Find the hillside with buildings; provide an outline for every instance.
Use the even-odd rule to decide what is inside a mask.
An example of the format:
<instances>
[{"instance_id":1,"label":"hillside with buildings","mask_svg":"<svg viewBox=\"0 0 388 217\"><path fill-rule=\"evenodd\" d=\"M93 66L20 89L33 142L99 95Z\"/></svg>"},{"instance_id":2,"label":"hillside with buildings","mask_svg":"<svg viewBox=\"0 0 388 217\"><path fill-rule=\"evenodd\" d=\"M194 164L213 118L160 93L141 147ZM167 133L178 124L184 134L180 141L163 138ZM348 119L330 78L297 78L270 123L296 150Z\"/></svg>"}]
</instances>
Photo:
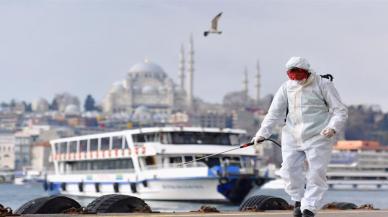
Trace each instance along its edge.
<instances>
[{"instance_id":1,"label":"hillside with buildings","mask_svg":"<svg viewBox=\"0 0 388 217\"><path fill-rule=\"evenodd\" d=\"M97 100L90 94L83 101L77 96L67 93L59 93L51 100L40 98L30 102L13 100L9 102L1 102L0 107L0 170L22 170L28 168L38 170L49 169L49 140L62 137L150 126L192 126L226 128L241 128L246 130L250 136L254 135L266 113L272 100L272 95L261 97L261 74L259 64L256 64L254 97L249 96L248 83L248 73L246 69L242 73L241 88L224 95L221 103L208 103L193 94L194 84L194 43L191 37L186 54L183 45L180 51L177 63L178 73L177 79L171 78L162 66L146 59L129 67L127 76L116 82L110 87L103 87L109 90L103 99ZM350 140L376 140L383 144L388 146L388 113L384 113L376 106L360 106L349 106L349 119L345 132L341 137ZM279 152L275 150L271 155L279 156ZM274 136L278 136L281 128L278 128Z\"/></svg>"},{"instance_id":2,"label":"hillside with buildings","mask_svg":"<svg viewBox=\"0 0 388 217\"><path fill-rule=\"evenodd\" d=\"M63 137L151 126L193 126L227 128L243 128L253 135L270 104L272 96L260 97L260 70L258 64L255 76L255 84L256 90L253 98L248 95L248 71L242 71L242 89L230 93L226 93L221 103L208 103L193 94L194 84L194 44L191 37L188 46L188 50L186 54L183 45L179 53L177 82L159 65L147 59L130 66L126 77L112 84L103 99L97 100L90 94L83 101L77 96L67 92L56 94L52 100L40 98L30 102L13 100L0 103L0 170L15 170L20 171L26 169L40 170L44 168L49 169L49 140Z\"/></svg>"}]
</instances>

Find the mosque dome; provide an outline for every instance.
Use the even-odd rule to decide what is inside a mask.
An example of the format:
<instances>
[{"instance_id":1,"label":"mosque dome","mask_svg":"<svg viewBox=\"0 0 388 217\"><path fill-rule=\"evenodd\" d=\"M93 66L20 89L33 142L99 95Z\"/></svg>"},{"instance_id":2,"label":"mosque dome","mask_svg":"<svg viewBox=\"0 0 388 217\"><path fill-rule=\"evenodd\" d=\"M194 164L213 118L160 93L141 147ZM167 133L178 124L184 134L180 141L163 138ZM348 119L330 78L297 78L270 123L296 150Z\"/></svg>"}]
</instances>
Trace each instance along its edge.
<instances>
[{"instance_id":1,"label":"mosque dome","mask_svg":"<svg viewBox=\"0 0 388 217\"><path fill-rule=\"evenodd\" d=\"M158 65L149 61L147 59L143 62L138 63L131 67L128 74L134 78L139 77L154 78L163 79L167 77L167 76L164 70Z\"/></svg>"}]
</instances>

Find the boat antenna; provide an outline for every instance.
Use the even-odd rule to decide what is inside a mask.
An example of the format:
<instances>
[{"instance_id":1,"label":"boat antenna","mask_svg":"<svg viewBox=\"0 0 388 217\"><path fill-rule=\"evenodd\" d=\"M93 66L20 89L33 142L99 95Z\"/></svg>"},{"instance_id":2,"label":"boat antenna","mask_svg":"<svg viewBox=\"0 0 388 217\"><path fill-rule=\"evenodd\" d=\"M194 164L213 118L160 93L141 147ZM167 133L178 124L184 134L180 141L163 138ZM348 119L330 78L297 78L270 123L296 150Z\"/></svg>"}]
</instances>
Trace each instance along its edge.
<instances>
[{"instance_id":1,"label":"boat antenna","mask_svg":"<svg viewBox=\"0 0 388 217\"><path fill-rule=\"evenodd\" d=\"M214 156L218 155L235 150L245 148L254 145L254 142L248 142L250 143L243 144L239 146L228 150L213 154L210 154L203 157L186 162L178 164L177 163L177 167L182 166L193 163L193 162L208 158ZM275 140L269 138L261 141L260 143L266 141L270 141L279 147L281 147L280 143L279 143Z\"/></svg>"}]
</instances>

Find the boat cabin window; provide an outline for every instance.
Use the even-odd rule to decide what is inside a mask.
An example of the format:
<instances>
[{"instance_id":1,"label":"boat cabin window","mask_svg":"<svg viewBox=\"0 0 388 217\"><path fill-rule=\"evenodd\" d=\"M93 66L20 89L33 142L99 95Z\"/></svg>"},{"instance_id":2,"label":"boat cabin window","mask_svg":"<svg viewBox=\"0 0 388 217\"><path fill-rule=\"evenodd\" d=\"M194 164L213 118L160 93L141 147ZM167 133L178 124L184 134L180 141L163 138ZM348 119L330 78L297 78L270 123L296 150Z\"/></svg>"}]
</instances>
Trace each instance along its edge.
<instances>
[{"instance_id":1,"label":"boat cabin window","mask_svg":"<svg viewBox=\"0 0 388 217\"><path fill-rule=\"evenodd\" d=\"M139 143L143 143L145 142L145 138L144 134L134 134L133 137L133 142Z\"/></svg>"},{"instance_id":2,"label":"boat cabin window","mask_svg":"<svg viewBox=\"0 0 388 217\"><path fill-rule=\"evenodd\" d=\"M144 134L145 136L145 141L148 142L160 142L160 133L148 133Z\"/></svg>"},{"instance_id":3,"label":"boat cabin window","mask_svg":"<svg viewBox=\"0 0 388 217\"><path fill-rule=\"evenodd\" d=\"M112 138L112 149L122 149L122 143L123 137L116 136Z\"/></svg>"},{"instance_id":4,"label":"boat cabin window","mask_svg":"<svg viewBox=\"0 0 388 217\"><path fill-rule=\"evenodd\" d=\"M239 166L241 165L240 160L240 158L238 157L222 157L222 162L227 165L232 165Z\"/></svg>"},{"instance_id":5,"label":"boat cabin window","mask_svg":"<svg viewBox=\"0 0 388 217\"><path fill-rule=\"evenodd\" d=\"M110 146L110 137L104 137L102 138L101 139L101 146L100 150L109 150Z\"/></svg>"},{"instance_id":6,"label":"boat cabin window","mask_svg":"<svg viewBox=\"0 0 388 217\"><path fill-rule=\"evenodd\" d=\"M67 153L67 142L62 142L61 144L60 142L60 147L59 152L62 153Z\"/></svg>"},{"instance_id":7,"label":"boat cabin window","mask_svg":"<svg viewBox=\"0 0 388 217\"><path fill-rule=\"evenodd\" d=\"M184 158L185 162L189 162L193 160L193 157L191 156L184 156Z\"/></svg>"},{"instance_id":8,"label":"boat cabin window","mask_svg":"<svg viewBox=\"0 0 388 217\"><path fill-rule=\"evenodd\" d=\"M66 162L65 165L65 170L68 171L75 171L96 170L121 170L132 169L134 168L133 164L132 159L116 159L114 160L106 160L86 161L74 161Z\"/></svg>"},{"instance_id":9,"label":"boat cabin window","mask_svg":"<svg viewBox=\"0 0 388 217\"><path fill-rule=\"evenodd\" d=\"M200 156L195 156L196 161L198 162L202 162L206 164L207 166L211 168L211 167L216 166L221 164L220 159L219 157L212 157L199 160L196 159L198 159L204 156L202 156L202 155Z\"/></svg>"},{"instance_id":10,"label":"boat cabin window","mask_svg":"<svg viewBox=\"0 0 388 217\"><path fill-rule=\"evenodd\" d=\"M133 141L138 143L151 142L160 142L160 133L156 132L158 133L148 133L134 134L133 137Z\"/></svg>"},{"instance_id":11,"label":"boat cabin window","mask_svg":"<svg viewBox=\"0 0 388 217\"><path fill-rule=\"evenodd\" d=\"M171 140L171 134L169 133L161 133L160 136L160 143L165 144L169 144Z\"/></svg>"},{"instance_id":12,"label":"boat cabin window","mask_svg":"<svg viewBox=\"0 0 388 217\"><path fill-rule=\"evenodd\" d=\"M60 147L59 149L60 145L59 143L55 143L54 145L55 153L60 153Z\"/></svg>"},{"instance_id":13,"label":"boat cabin window","mask_svg":"<svg viewBox=\"0 0 388 217\"><path fill-rule=\"evenodd\" d=\"M163 138L164 138L163 143L174 144L198 144L219 145L238 145L239 143L239 139L237 134L223 133L200 132L171 132L167 133L164 133Z\"/></svg>"},{"instance_id":14,"label":"boat cabin window","mask_svg":"<svg viewBox=\"0 0 388 217\"><path fill-rule=\"evenodd\" d=\"M76 153L77 151L77 141L72 141L70 142L69 151L71 153Z\"/></svg>"},{"instance_id":15,"label":"boat cabin window","mask_svg":"<svg viewBox=\"0 0 388 217\"><path fill-rule=\"evenodd\" d=\"M159 142L163 144L207 144L214 145L212 144L219 145L239 145L239 134L223 133L199 132L165 132L161 133L157 132L158 133L142 133L133 135L133 140L135 143L154 142Z\"/></svg>"},{"instance_id":16,"label":"boat cabin window","mask_svg":"<svg viewBox=\"0 0 388 217\"><path fill-rule=\"evenodd\" d=\"M98 149L98 139L97 138L95 139L90 139L90 151L97 151Z\"/></svg>"},{"instance_id":17,"label":"boat cabin window","mask_svg":"<svg viewBox=\"0 0 388 217\"><path fill-rule=\"evenodd\" d=\"M220 159L217 157L211 158L213 157L205 159L204 158L204 162L207 166L211 168L211 167L220 165Z\"/></svg>"},{"instance_id":18,"label":"boat cabin window","mask_svg":"<svg viewBox=\"0 0 388 217\"><path fill-rule=\"evenodd\" d=\"M86 152L87 150L87 140L81 140L80 143L80 152Z\"/></svg>"},{"instance_id":19,"label":"boat cabin window","mask_svg":"<svg viewBox=\"0 0 388 217\"><path fill-rule=\"evenodd\" d=\"M169 163L172 164L178 163L182 163L182 157L180 156L176 157L170 157L169 159Z\"/></svg>"}]
</instances>

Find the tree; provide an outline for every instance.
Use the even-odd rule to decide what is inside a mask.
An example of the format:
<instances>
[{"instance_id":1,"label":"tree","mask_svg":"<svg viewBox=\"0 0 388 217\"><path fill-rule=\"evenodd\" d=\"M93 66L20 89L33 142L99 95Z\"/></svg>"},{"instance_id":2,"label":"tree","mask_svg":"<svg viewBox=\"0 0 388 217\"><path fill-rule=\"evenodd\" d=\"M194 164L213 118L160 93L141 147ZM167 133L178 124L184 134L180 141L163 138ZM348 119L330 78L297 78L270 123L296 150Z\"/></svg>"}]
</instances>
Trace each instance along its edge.
<instances>
[{"instance_id":1,"label":"tree","mask_svg":"<svg viewBox=\"0 0 388 217\"><path fill-rule=\"evenodd\" d=\"M56 99L54 98L50 106L49 105L50 110L57 111L58 111L58 104Z\"/></svg>"},{"instance_id":2,"label":"tree","mask_svg":"<svg viewBox=\"0 0 388 217\"><path fill-rule=\"evenodd\" d=\"M84 110L87 111L92 111L96 110L95 101L93 97L89 94L88 94L85 100L84 105Z\"/></svg>"},{"instance_id":3,"label":"tree","mask_svg":"<svg viewBox=\"0 0 388 217\"><path fill-rule=\"evenodd\" d=\"M386 114L385 114L383 119L378 123L378 129L382 131L388 132L388 113Z\"/></svg>"},{"instance_id":4,"label":"tree","mask_svg":"<svg viewBox=\"0 0 388 217\"><path fill-rule=\"evenodd\" d=\"M14 108L16 105L16 100L15 99L11 99L9 106L12 108Z\"/></svg>"},{"instance_id":5,"label":"tree","mask_svg":"<svg viewBox=\"0 0 388 217\"><path fill-rule=\"evenodd\" d=\"M21 102L24 104L25 108L25 112L32 112L32 104L30 103L28 103L24 101Z\"/></svg>"}]
</instances>

